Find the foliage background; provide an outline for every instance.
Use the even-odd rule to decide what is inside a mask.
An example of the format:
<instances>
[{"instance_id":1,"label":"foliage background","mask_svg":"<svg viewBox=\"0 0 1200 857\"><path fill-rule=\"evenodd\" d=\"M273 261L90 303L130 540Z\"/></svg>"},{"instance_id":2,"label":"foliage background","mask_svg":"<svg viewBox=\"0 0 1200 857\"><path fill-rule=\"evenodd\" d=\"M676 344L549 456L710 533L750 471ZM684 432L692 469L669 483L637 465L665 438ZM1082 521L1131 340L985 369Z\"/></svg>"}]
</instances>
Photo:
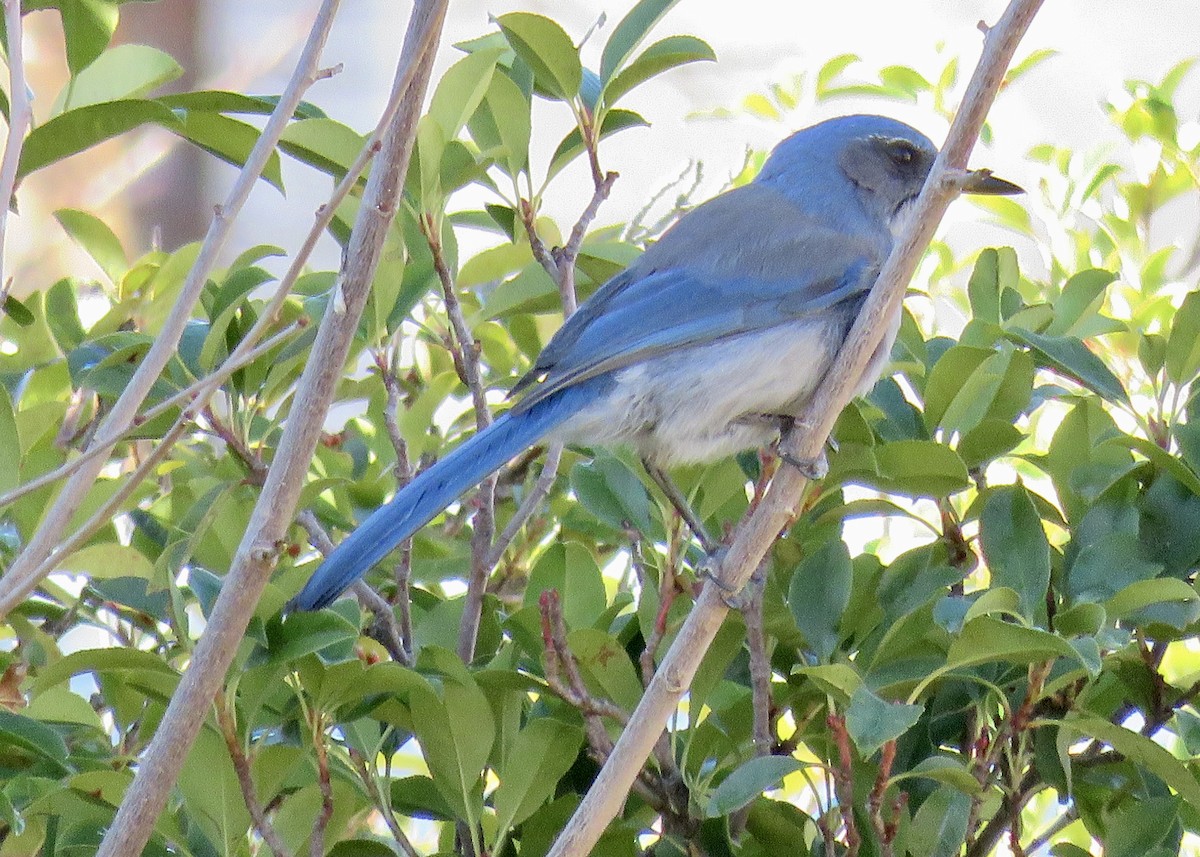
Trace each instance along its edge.
<instances>
[{"instance_id":1,"label":"foliage background","mask_svg":"<svg viewBox=\"0 0 1200 857\"><path fill-rule=\"evenodd\" d=\"M668 755L604 848L623 853L655 841L644 833L657 813L668 820L659 847L789 854L801 838L815 852L857 828L868 852L951 853L993 819L1012 825L1032 771L1037 791L1014 842L1027 844L1050 823L1061 855L1100 840L1109 853L1173 853L1195 821L1193 673L1196 468L1188 411L1199 310L1187 239L1194 240L1197 73L1155 74L1096 108L1119 144L1109 155L1043 146L1021 164L1002 111L1073 57L1067 51L1033 69L1005 95L992 123L1003 160L988 162L1033 190L1028 205L988 211L1019 250L971 254L980 235L937 246L916 285L937 299L915 298L897 361L906 389L887 383L843 418L833 473L892 493L834 490L819 499L779 550L766 580L762 653L772 661L775 735L764 745L751 730L755 667L732 617ZM283 570L248 638L222 719L203 732L160 840L195 853L237 853L259 849L229 754L245 753L272 822L293 849L303 845L328 788L335 800L325 835L398 848L387 819L408 827L423 853L452 844L453 821L469 821L466 838L539 854L587 778L589 761L577 752L593 711L545 692L546 650L579 659L588 694L627 710L636 698L645 641L667 636L687 604L693 565L677 524L625 460L569 453L547 514L515 541L487 606L473 672L453 660L461 576L470 552L469 504L416 542L413 630L421 674L391 668L349 607L279 625L272 615L312 566ZM141 507L62 567L91 574L91 587L64 573L10 623L5 853L88 853L188 651L254 496L254 483L303 349L293 345L234 378L221 405L134 501ZM79 437L54 433L74 396L78 434L121 384L187 262L187 253L139 255L137 232L110 234L85 214L58 218L105 274L57 284L33 267L16 269L30 308L47 322L0 327L18 357L5 363L21 469L7 468L5 488L54 464ZM341 528L391 490L392 442L382 430L388 366L407 406L399 427L415 461L472 427L450 354L427 246L411 216L384 268L360 345L377 347L382 372L349 379L342 398L367 403L368 421L353 421L318 457L309 499L326 527ZM907 73L819 57L795 77L719 99L738 121L703 120L673 140L752 127L772 142L789 127L864 104L917 121L935 135L954 93L949 51ZM505 386L553 328L553 297L521 242L477 255L501 236L502 215L481 247L474 232L440 233L480 343L487 386ZM216 362L257 310L252 290L270 277L269 256L249 251L215 276L199 323L166 384L179 384ZM760 462L748 459L681 475L714 529L736 519ZM637 251L615 229L585 241L579 285L585 291ZM535 101L533 163L543 165L570 122L570 112ZM584 159L555 185L548 213L578 211L591 192ZM34 494L8 509L6 548L17 548L36 520L44 494ZM315 314L331 279L320 271L303 280L288 316ZM441 217L441 189L418 165L411 204ZM325 168L348 150L330 127L301 158ZM634 170L616 183L635 208L669 179L640 182ZM739 148L694 192L701 199L744 165ZM532 480L516 470L503 483L501 523ZM625 170L621 140L654 131L628 131L602 146L603 166ZM569 633L555 639L554 608L536 597L553 582ZM780 783L809 819L780 802L752 796ZM47 227L33 184L21 223ZM850 553L831 539L842 517L876 522L850 525ZM540 227L550 243L574 218L560 213ZM904 791L898 830L887 832L892 802ZM478 191L456 198L450 212L480 205ZM1135 730L1145 728L1176 754L1167 757ZM844 778L821 788L820 760ZM75 323L69 298L91 295ZM238 253L265 240L252 226ZM141 453L131 444L110 475ZM982 547L991 576L973 565ZM939 669L958 678L926 684ZM567 26L577 40L592 21ZM527 780L528 759L546 766ZM835 805L859 805L857 821Z\"/></svg>"}]
</instances>

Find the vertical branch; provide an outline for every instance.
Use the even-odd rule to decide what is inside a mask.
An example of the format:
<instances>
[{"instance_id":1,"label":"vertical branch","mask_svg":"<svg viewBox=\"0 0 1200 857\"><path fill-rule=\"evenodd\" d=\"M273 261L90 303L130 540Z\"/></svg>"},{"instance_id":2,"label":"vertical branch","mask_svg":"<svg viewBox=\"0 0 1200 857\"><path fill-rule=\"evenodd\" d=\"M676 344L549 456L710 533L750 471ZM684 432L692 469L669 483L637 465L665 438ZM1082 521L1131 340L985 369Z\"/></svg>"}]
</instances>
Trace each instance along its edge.
<instances>
[{"instance_id":1,"label":"vertical branch","mask_svg":"<svg viewBox=\"0 0 1200 857\"><path fill-rule=\"evenodd\" d=\"M325 851L324 842L324 833L333 814L334 806L327 747L325 742L324 725L324 715L314 708L311 712L313 745L316 757L318 786L322 798L320 811L314 823L310 843L310 857L322 857Z\"/></svg>"},{"instance_id":2,"label":"vertical branch","mask_svg":"<svg viewBox=\"0 0 1200 857\"><path fill-rule=\"evenodd\" d=\"M32 120L32 108L24 69L23 46L23 26L20 0L4 0L4 17L8 41L9 93L8 130L3 157L0 161L0 285L7 296L8 286L4 278L5 244L8 216L15 187L20 156L26 132ZM0 307L5 302L0 296Z\"/></svg>"},{"instance_id":3,"label":"vertical branch","mask_svg":"<svg viewBox=\"0 0 1200 857\"><path fill-rule=\"evenodd\" d=\"M267 817L265 809L258 797L251 770L250 761L241 744L234 719L232 705L222 692L218 694L214 702L219 726L231 758L247 809L251 817L254 829L267 845L275 857L291 857L289 850Z\"/></svg>"},{"instance_id":4,"label":"vertical branch","mask_svg":"<svg viewBox=\"0 0 1200 857\"><path fill-rule=\"evenodd\" d=\"M278 557L278 549L292 516L366 300L386 232L391 222L410 157L415 130L448 0L418 0L412 13L393 90L403 92L399 108L388 127L367 183L347 248L343 270L319 328L264 487L202 637L149 746L139 762L138 771L98 852L99 857L124 857L142 852L203 720L203 716L229 668L259 598ZM328 0L321 12L331 16L337 2Z\"/></svg>"},{"instance_id":5,"label":"vertical branch","mask_svg":"<svg viewBox=\"0 0 1200 857\"><path fill-rule=\"evenodd\" d=\"M987 32L982 55L944 145L915 204L907 227L899 236L835 361L815 392L803 419L781 444L785 452L800 460L813 460L821 453L838 415L850 399L893 314L899 311L906 287L945 210L960 191L968 157L1019 42L1040 7L1042 0L1012 0L998 23ZM787 467L778 472L762 502L739 525L717 569L716 580L708 581L604 767L549 852L549 857L581 857L591 851L605 827L619 813L630 786L692 680L726 614L725 592L740 590L791 517L808 480L795 468Z\"/></svg>"}]
</instances>

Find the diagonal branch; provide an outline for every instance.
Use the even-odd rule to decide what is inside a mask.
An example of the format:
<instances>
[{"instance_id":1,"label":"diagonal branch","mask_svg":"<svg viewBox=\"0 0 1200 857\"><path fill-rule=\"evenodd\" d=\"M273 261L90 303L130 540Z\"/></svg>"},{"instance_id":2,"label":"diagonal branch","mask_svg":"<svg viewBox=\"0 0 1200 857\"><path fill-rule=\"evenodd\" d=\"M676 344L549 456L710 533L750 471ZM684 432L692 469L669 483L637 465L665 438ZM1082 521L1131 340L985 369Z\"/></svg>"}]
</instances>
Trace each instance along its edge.
<instances>
[{"instance_id":1,"label":"diagonal branch","mask_svg":"<svg viewBox=\"0 0 1200 857\"><path fill-rule=\"evenodd\" d=\"M418 0L410 19L393 90L401 105L388 127L366 186L347 248L344 267L319 329L265 484L202 637L147 750L139 761L138 771L101 846L98 857L118 857L141 853L167 800L212 699L219 690L278 557L278 548L289 526L319 437L364 307L385 236L393 218L410 157L414 135L448 0ZM325 0L319 19L326 27L338 2ZM317 48L305 49L305 63L315 67Z\"/></svg>"},{"instance_id":2,"label":"diagonal branch","mask_svg":"<svg viewBox=\"0 0 1200 857\"><path fill-rule=\"evenodd\" d=\"M817 458L841 410L848 403L893 314L899 311L906 286L950 201L959 193L968 157L1019 42L1040 7L1042 0L1012 0L998 24L987 32L981 59L941 152L914 207L912 220L896 243L834 364L816 391L803 419L781 446L797 460ZM590 852L608 823L618 814L635 777L691 682L726 615L725 591L737 591L743 586L793 514L808 480L795 467L781 468L761 502L737 528L728 551L719 564L716 581L708 581L608 760L551 850L550 857L580 857Z\"/></svg>"}]
</instances>

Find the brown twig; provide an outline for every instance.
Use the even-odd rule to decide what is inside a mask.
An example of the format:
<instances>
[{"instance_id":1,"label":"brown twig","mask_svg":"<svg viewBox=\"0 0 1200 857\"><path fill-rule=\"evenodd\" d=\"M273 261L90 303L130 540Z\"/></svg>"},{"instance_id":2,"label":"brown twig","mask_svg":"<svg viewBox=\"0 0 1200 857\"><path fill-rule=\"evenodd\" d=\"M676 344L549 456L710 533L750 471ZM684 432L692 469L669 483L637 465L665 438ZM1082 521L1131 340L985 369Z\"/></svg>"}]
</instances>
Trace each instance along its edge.
<instances>
[{"instance_id":1,"label":"brown twig","mask_svg":"<svg viewBox=\"0 0 1200 857\"><path fill-rule=\"evenodd\" d=\"M414 134L448 0L418 0L412 12L393 91L396 112L389 122L367 183L346 250L344 267L306 363L267 480L208 621L207 627L177 688L100 849L98 857L122 857L142 851L200 727L203 716L227 672L277 557L277 545L286 534L336 387L363 310L385 236L393 218L409 160ZM329 24L336 1L326 0L321 12L323 25ZM312 62L315 51L305 47L305 65Z\"/></svg>"},{"instance_id":2,"label":"brown twig","mask_svg":"<svg viewBox=\"0 0 1200 857\"><path fill-rule=\"evenodd\" d=\"M998 24L990 30L977 68L942 149L913 208L911 220L892 251L831 368L816 391L798 431L791 432L782 447L798 460L814 460L820 453L841 410L857 388L863 372L902 301L906 287L949 202L960 192L967 159L1017 46L1041 4L1041 0L1012 0ZM724 592L740 590L789 520L808 480L796 468L786 467L777 474L765 498L735 531L731 545L718 567L719 582L708 582L631 719L634 725L624 731L608 760L550 851L548 857L579 857L591 851L603 830L619 812L630 785L670 719L722 623L726 610Z\"/></svg>"},{"instance_id":3,"label":"brown twig","mask_svg":"<svg viewBox=\"0 0 1200 857\"><path fill-rule=\"evenodd\" d=\"M313 825L310 843L310 857L324 857L324 833L333 814L334 808L327 747L325 741L323 714L314 709L312 713L312 737L317 766L317 780L321 798L321 808Z\"/></svg>"},{"instance_id":4,"label":"brown twig","mask_svg":"<svg viewBox=\"0 0 1200 857\"><path fill-rule=\"evenodd\" d=\"M349 755L372 800L393 836L407 857L420 857L418 852L399 824L390 804L386 799L377 779L369 767L366 759L356 750L348 748Z\"/></svg>"},{"instance_id":5,"label":"brown twig","mask_svg":"<svg viewBox=\"0 0 1200 857\"><path fill-rule=\"evenodd\" d=\"M881 754L879 768L874 785L868 797L868 813L880 847L882 857L894 857L893 841L897 832L898 814L901 806L899 796L892 808L892 815L890 819L884 817L883 812L884 799L890 778L896 752L896 742L894 739L885 743L881 749Z\"/></svg>"},{"instance_id":6,"label":"brown twig","mask_svg":"<svg viewBox=\"0 0 1200 857\"><path fill-rule=\"evenodd\" d=\"M846 844L845 857L857 857L862 843L861 837L854 818L853 785L853 755L844 717L837 714L830 714L827 718L827 726L838 752L838 763L832 766L832 776L837 795L839 812L842 819Z\"/></svg>"},{"instance_id":7,"label":"brown twig","mask_svg":"<svg viewBox=\"0 0 1200 857\"><path fill-rule=\"evenodd\" d=\"M262 804L259 800L253 778L249 759L245 752L239 737L234 719L231 703L223 692L218 694L214 702L218 723L232 761L246 807L251 817L254 828L276 857L291 857L290 852L271 823Z\"/></svg>"}]
</instances>

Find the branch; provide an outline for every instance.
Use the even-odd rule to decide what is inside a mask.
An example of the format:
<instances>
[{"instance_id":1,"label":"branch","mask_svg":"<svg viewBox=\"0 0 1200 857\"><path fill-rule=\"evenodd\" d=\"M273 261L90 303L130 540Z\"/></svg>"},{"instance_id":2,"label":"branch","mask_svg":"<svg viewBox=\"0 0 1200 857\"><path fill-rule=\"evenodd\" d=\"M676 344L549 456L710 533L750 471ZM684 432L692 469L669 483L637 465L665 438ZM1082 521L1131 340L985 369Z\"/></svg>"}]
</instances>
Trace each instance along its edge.
<instances>
[{"instance_id":1,"label":"branch","mask_svg":"<svg viewBox=\"0 0 1200 857\"><path fill-rule=\"evenodd\" d=\"M107 450L112 448L134 421L136 413L173 356L190 317L235 220L306 91L320 76L317 62L340 0L324 0L293 76L247 158L224 203L216 207L204 241L169 314L142 361L101 426L91 445ZM81 466L66 483L26 547L0 581L0 619L26 598L40 580L32 573L58 544L61 535L103 468L103 455Z\"/></svg>"},{"instance_id":2,"label":"branch","mask_svg":"<svg viewBox=\"0 0 1200 857\"><path fill-rule=\"evenodd\" d=\"M152 740L99 851L99 857L121 857L142 852L199 729L206 709L221 685L278 556L277 548L290 524L301 489L366 300L384 238L392 220L410 156L414 134L448 0L418 0L410 21L392 93L400 106L389 124L376 162L368 180L346 250L345 265L316 336L266 482L203 635ZM319 29L324 32L338 3L326 0L320 12ZM305 65L314 65L320 38L314 35L305 51Z\"/></svg>"},{"instance_id":3,"label":"branch","mask_svg":"<svg viewBox=\"0 0 1200 857\"><path fill-rule=\"evenodd\" d=\"M1042 0L1013 0L997 25L988 32L980 61L942 150L915 205L911 222L897 241L833 366L818 388L799 427L782 442L783 449L799 460L818 457L838 415L850 398L892 315L899 311L904 292L941 217L958 190L957 182L1022 35L1040 6ZM550 851L548 857L580 857L590 852L608 823L619 813L629 787L691 682L726 614L724 591L740 590L789 520L808 480L795 467L782 467L759 506L742 522L717 570L720 584L709 580L632 717L631 726L624 731L611 756Z\"/></svg>"},{"instance_id":4,"label":"branch","mask_svg":"<svg viewBox=\"0 0 1200 857\"><path fill-rule=\"evenodd\" d=\"M247 809L251 817L254 828L276 857L291 857L290 852L269 820L262 804L258 797L251 770L250 762L239 740L230 703L223 693L219 693L215 701L215 707L219 726L232 761Z\"/></svg>"},{"instance_id":5,"label":"branch","mask_svg":"<svg viewBox=\"0 0 1200 857\"><path fill-rule=\"evenodd\" d=\"M0 295L0 308L9 289L3 274L4 250L8 216L15 188L21 151L26 132L32 120L32 108L25 76L23 53L23 26L20 0L4 0L4 18L7 35L9 78L9 92L8 131L3 157L0 161L0 283L4 284L4 295Z\"/></svg>"}]
</instances>

